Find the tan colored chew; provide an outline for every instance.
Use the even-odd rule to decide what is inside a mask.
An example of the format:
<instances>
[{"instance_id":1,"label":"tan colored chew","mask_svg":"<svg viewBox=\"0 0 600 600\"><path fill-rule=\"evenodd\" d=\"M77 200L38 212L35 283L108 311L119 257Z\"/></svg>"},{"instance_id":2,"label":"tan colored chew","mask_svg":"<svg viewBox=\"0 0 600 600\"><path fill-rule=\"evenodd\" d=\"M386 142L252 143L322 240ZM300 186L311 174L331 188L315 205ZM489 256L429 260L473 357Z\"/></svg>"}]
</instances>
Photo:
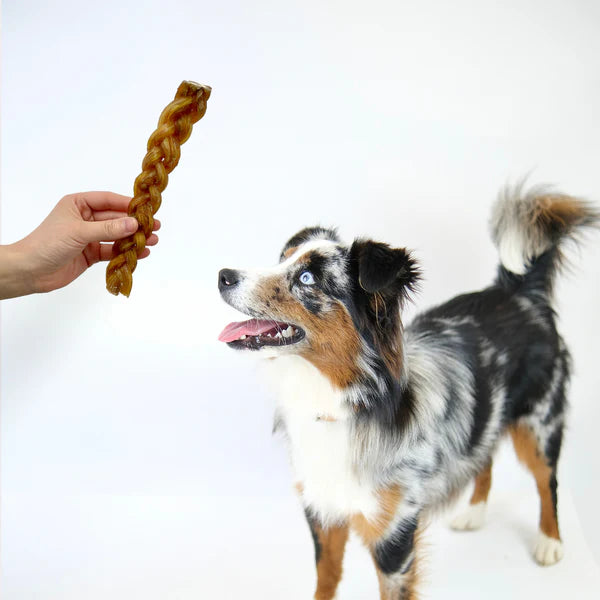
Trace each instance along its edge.
<instances>
[{"instance_id":1,"label":"tan colored chew","mask_svg":"<svg viewBox=\"0 0 600 600\"><path fill-rule=\"evenodd\" d=\"M154 222L153 216L159 209L162 199L161 195L168 183L168 175L178 164L180 157L180 145L186 142L191 134L193 125L204 116L211 91L211 87L184 80L178 88L174 100L164 108L160 116L157 127L148 140L147 153L142 162L142 171L137 177L134 183L134 196L129 204L128 215L136 218L140 226L136 233L115 243L113 247L114 257L107 266L106 278L107 290L115 295L122 294L129 297L132 286L132 275L137 265L138 256L145 248L147 239L152 233Z\"/></svg>"}]
</instances>

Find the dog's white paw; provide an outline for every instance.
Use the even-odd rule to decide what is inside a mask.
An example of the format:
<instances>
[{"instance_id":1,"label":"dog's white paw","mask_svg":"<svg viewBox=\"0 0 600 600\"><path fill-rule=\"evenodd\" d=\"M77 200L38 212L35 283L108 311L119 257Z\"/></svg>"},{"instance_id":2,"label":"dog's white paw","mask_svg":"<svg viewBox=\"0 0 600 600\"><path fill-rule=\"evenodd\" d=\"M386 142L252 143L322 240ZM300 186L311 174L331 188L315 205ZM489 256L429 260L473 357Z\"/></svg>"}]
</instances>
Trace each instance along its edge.
<instances>
[{"instance_id":1,"label":"dog's white paw","mask_svg":"<svg viewBox=\"0 0 600 600\"><path fill-rule=\"evenodd\" d=\"M549 566L554 564L561 560L564 554L563 546L561 541L557 539L549 537L543 533L539 532L534 553L535 558L538 563L543 566Z\"/></svg>"},{"instance_id":2,"label":"dog's white paw","mask_svg":"<svg viewBox=\"0 0 600 600\"><path fill-rule=\"evenodd\" d=\"M485 516L486 502L480 502L469 506L466 511L462 513L453 519L450 525L453 529L462 531L478 529L482 527L485 521Z\"/></svg>"}]
</instances>

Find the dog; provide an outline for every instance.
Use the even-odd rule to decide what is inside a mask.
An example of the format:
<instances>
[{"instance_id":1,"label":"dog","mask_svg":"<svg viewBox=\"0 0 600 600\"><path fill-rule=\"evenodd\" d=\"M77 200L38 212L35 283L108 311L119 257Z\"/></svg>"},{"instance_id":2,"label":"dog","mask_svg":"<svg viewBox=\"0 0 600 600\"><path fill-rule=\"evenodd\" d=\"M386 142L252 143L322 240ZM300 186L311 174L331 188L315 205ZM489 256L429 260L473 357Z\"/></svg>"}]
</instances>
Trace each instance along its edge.
<instances>
[{"instance_id":1,"label":"dog","mask_svg":"<svg viewBox=\"0 0 600 600\"><path fill-rule=\"evenodd\" d=\"M344 548L351 528L369 548L378 574L381 600L410 600L417 597L419 533L432 512L444 506L475 480L468 512L453 523L457 529L474 529L482 525L491 481L492 457L502 437L510 434L518 457L535 477L541 504L539 531L534 556L541 565L552 565L564 556L557 518L557 470L567 406L566 389L571 369L570 353L556 329L553 296L554 280L564 263L564 245L600 222L600 214L590 203L538 186L527 191L520 185L502 190L492 210L491 232L501 260L494 283L483 290L458 296L417 316L405 329L400 318L403 304L416 289L422 273L411 251L364 238L345 245L334 230L321 227L304 228L285 244L276 267L255 271L222 269L217 282L223 300L252 319L228 325L218 338L234 349L251 351L269 359L265 365L275 384L277 397L276 426L287 440L298 492L314 539L317 571L316 600L332 600L341 577Z\"/></svg>"}]
</instances>

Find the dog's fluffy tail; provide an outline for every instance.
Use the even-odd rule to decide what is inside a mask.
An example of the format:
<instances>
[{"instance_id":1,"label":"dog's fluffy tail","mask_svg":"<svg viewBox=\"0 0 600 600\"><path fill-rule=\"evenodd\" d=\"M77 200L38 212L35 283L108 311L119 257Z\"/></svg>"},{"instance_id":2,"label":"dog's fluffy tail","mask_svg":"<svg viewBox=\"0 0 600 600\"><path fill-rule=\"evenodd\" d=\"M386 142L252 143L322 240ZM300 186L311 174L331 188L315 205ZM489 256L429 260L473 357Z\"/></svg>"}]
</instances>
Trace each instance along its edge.
<instances>
[{"instance_id":1,"label":"dog's fluffy tail","mask_svg":"<svg viewBox=\"0 0 600 600\"><path fill-rule=\"evenodd\" d=\"M500 282L522 283L551 292L554 276L563 263L562 247L567 240L578 241L585 228L596 227L600 224L600 212L589 202L560 193L550 188L539 186L524 191L522 183L513 187L507 186L501 191L493 209L491 224L492 237L498 249L502 266L499 277Z\"/></svg>"}]
</instances>

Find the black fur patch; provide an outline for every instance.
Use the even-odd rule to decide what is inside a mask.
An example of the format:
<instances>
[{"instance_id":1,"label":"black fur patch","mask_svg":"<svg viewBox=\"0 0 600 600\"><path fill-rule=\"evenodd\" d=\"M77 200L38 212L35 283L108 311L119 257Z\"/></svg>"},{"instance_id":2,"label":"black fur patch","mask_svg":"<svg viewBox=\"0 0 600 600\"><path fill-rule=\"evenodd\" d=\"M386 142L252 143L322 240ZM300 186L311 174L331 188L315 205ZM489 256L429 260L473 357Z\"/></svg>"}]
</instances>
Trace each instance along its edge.
<instances>
[{"instance_id":1,"label":"black fur patch","mask_svg":"<svg viewBox=\"0 0 600 600\"><path fill-rule=\"evenodd\" d=\"M315 561L317 564L320 560L322 552L322 547L318 536L317 529L316 530L318 524L316 520L312 515L309 510L305 510L305 513L309 526L313 540L315 549Z\"/></svg>"},{"instance_id":2,"label":"black fur patch","mask_svg":"<svg viewBox=\"0 0 600 600\"><path fill-rule=\"evenodd\" d=\"M557 483L556 474L555 470L551 474L549 485L551 493L553 506L554 516L556 520L557 518Z\"/></svg>"},{"instance_id":3,"label":"black fur patch","mask_svg":"<svg viewBox=\"0 0 600 600\"><path fill-rule=\"evenodd\" d=\"M550 436L547 442L546 447L544 450L549 463L552 467L556 467L560 453L562 442L563 433L562 426L557 426L553 433Z\"/></svg>"},{"instance_id":4,"label":"black fur patch","mask_svg":"<svg viewBox=\"0 0 600 600\"><path fill-rule=\"evenodd\" d=\"M402 248L392 248L387 244L366 240L356 240L353 245L349 254L358 262L358 282L361 288L369 294L380 293L405 297L413 290L419 278L419 274L416 263L407 250Z\"/></svg>"},{"instance_id":5,"label":"black fur patch","mask_svg":"<svg viewBox=\"0 0 600 600\"><path fill-rule=\"evenodd\" d=\"M390 538L381 542L376 545L374 554L377 565L382 572L386 575L400 572L405 573L410 567L413 557L411 556L414 546L414 536L417 526L417 518L411 518L402 522L398 528Z\"/></svg>"}]
</instances>

